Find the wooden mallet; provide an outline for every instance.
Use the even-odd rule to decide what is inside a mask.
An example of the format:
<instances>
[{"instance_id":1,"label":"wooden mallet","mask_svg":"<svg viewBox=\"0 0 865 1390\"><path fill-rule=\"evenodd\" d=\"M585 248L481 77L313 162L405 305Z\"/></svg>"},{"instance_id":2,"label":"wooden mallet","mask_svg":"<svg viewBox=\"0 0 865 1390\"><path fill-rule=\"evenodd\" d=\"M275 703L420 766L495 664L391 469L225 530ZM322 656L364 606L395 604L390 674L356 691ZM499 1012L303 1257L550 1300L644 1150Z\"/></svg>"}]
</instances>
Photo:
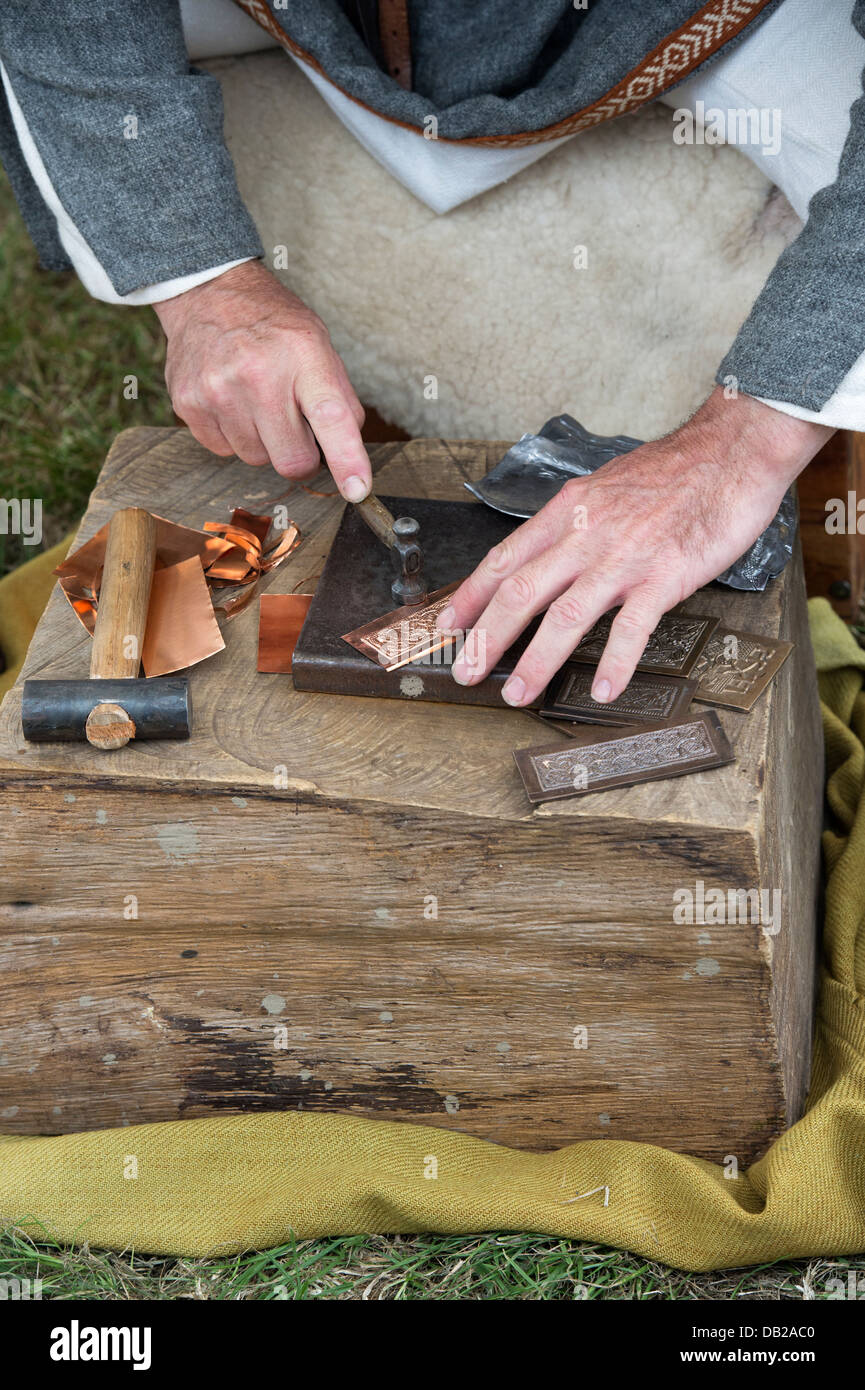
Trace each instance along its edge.
<instances>
[{"instance_id":1,"label":"wooden mallet","mask_svg":"<svg viewBox=\"0 0 865 1390\"><path fill-rule=\"evenodd\" d=\"M93 747L108 751L124 746L132 739L188 738L191 730L191 711L186 677L139 678L139 671L155 561L156 520L148 511L130 507L115 513L110 522L91 653L90 680L26 680L23 687L22 722L25 739L38 742L87 740Z\"/></svg>"}]
</instances>

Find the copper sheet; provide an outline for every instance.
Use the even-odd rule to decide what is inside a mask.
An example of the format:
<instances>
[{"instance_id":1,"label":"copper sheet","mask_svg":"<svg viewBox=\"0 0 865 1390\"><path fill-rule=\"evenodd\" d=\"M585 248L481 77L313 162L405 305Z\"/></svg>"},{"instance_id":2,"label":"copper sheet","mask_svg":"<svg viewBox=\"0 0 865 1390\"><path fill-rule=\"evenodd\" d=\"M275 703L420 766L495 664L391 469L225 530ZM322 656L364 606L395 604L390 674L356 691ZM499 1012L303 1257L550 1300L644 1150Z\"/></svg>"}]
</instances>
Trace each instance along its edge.
<instances>
[{"instance_id":1,"label":"copper sheet","mask_svg":"<svg viewBox=\"0 0 865 1390\"><path fill-rule=\"evenodd\" d=\"M290 673L294 648L307 615L312 594L264 594L260 600L258 659L257 668L259 672L272 673Z\"/></svg>"},{"instance_id":2,"label":"copper sheet","mask_svg":"<svg viewBox=\"0 0 865 1390\"><path fill-rule=\"evenodd\" d=\"M218 632L214 610L232 618L254 598L260 577L276 568L299 545L302 538L298 527L292 522L267 545L272 519L236 507L229 522L208 522L202 531L156 516L156 564L154 587L163 570L197 558L208 598L209 614L205 614L196 571L191 568L167 581L164 593L173 595L170 602L151 603L144 649L149 650L154 669L144 668L150 676L188 667L221 649L224 643L213 634ZM93 634L109 523L54 570L68 602L88 632ZM219 602L212 601L210 589L222 589ZM185 616L179 609L188 602L191 610Z\"/></svg>"},{"instance_id":3,"label":"copper sheet","mask_svg":"<svg viewBox=\"0 0 865 1390\"><path fill-rule=\"evenodd\" d=\"M142 653L142 663L146 677L166 675L192 665L224 649L225 643L216 620L200 557L194 556L176 564L157 570L154 574Z\"/></svg>"},{"instance_id":4,"label":"copper sheet","mask_svg":"<svg viewBox=\"0 0 865 1390\"><path fill-rule=\"evenodd\" d=\"M700 654L692 674L699 684L694 698L704 703L748 712L766 689L793 649L794 643L760 636L755 634L718 627Z\"/></svg>"},{"instance_id":5,"label":"copper sheet","mask_svg":"<svg viewBox=\"0 0 865 1390\"><path fill-rule=\"evenodd\" d=\"M70 602L73 598L92 599L98 592L108 533L108 522L94 536L66 558L54 571ZM158 564L170 565L202 553L209 538L199 531L156 516L156 551ZM225 548L221 540L218 544L220 552ZM92 632L92 623L84 623Z\"/></svg>"},{"instance_id":6,"label":"copper sheet","mask_svg":"<svg viewBox=\"0 0 865 1390\"><path fill-rule=\"evenodd\" d=\"M625 728L612 732L586 724L581 731L571 730L573 742L515 750L514 757L529 800L534 803L571 797L648 781L675 777L690 772L716 768L733 760L733 753L717 715L713 710L686 717L677 723Z\"/></svg>"},{"instance_id":7,"label":"copper sheet","mask_svg":"<svg viewBox=\"0 0 865 1390\"><path fill-rule=\"evenodd\" d=\"M456 636L436 628L437 617L447 606L447 600L462 581L458 580L429 594L425 603L418 605L404 605L344 635L343 639L379 665L390 671L438 651L454 642Z\"/></svg>"}]
</instances>

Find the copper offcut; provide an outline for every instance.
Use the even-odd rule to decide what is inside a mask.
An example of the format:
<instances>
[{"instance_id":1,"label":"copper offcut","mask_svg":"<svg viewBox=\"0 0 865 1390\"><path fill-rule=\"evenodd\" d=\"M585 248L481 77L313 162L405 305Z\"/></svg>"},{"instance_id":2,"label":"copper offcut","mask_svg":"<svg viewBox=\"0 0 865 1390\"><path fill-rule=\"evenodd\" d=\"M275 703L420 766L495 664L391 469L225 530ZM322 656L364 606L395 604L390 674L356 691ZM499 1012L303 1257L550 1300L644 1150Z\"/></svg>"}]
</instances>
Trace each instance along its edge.
<instances>
[{"instance_id":1,"label":"copper offcut","mask_svg":"<svg viewBox=\"0 0 865 1390\"><path fill-rule=\"evenodd\" d=\"M147 676L163 675L191 666L222 649L224 645L214 613L220 612L230 619L243 610L255 595L260 578L280 565L302 541L300 530L292 521L268 543L273 519L235 507L229 522L207 522L200 531L154 515L156 530L155 565L142 658ZM109 531L108 522L54 570L68 602L86 630L93 636Z\"/></svg>"},{"instance_id":2,"label":"copper offcut","mask_svg":"<svg viewBox=\"0 0 865 1390\"><path fill-rule=\"evenodd\" d=\"M266 673L291 673L294 649L307 615L312 598L312 594L264 594L260 601L258 652L257 670Z\"/></svg>"}]
</instances>

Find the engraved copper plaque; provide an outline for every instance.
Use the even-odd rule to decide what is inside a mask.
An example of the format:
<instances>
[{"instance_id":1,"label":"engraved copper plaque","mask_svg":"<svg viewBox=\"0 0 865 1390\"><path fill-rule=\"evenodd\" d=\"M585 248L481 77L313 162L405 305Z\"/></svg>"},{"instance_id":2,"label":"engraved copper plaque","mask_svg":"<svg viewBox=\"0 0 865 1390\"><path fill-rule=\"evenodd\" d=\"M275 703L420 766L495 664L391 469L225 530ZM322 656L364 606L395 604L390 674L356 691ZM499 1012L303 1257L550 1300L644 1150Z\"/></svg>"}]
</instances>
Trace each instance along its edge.
<instances>
[{"instance_id":1,"label":"engraved copper plaque","mask_svg":"<svg viewBox=\"0 0 865 1390\"><path fill-rule=\"evenodd\" d=\"M621 786L667 778L718 767L733 760L733 753L717 715L712 711L706 711L675 723L623 729L599 739L597 729L587 726L581 731L574 731L572 743L515 750L514 757L529 800L534 803L567 798Z\"/></svg>"},{"instance_id":2,"label":"engraved copper plaque","mask_svg":"<svg viewBox=\"0 0 865 1390\"><path fill-rule=\"evenodd\" d=\"M625 691L614 701L604 704L594 701L591 696L591 687L596 671L596 666L569 661L551 682L540 713L546 720L578 721L612 725L624 725L675 721L686 713L697 687L697 681L639 672L635 673Z\"/></svg>"},{"instance_id":3,"label":"engraved copper plaque","mask_svg":"<svg viewBox=\"0 0 865 1390\"><path fill-rule=\"evenodd\" d=\"M672 676L685 677L689 675L701 651L718 625L718 619L706 616L684 613L677 610L664 615L649 638L646 648L637 666L638 671ZM574 655L579 661L594 662L600 661L617 610L605 615L591 628L575 650Z\"/></svg>"},{"instance_id":4,"label":"engraved copper plaque","mask_svg":"<svg viewBox=\"0 0 865 1390\"><path fill-rule=\"evenodd\" d=\"M437 629L436 622L439 615L447 606L448 599L462 581L458 580L431 593L425 603L418 605L405 605L344 635L342 639L387 670L391 671L452 645L455 640L454 635Z\"/></svg>"},{"instance_id":5,"label":"engraved copper plaque","mask_svg":"<svg viewBox=\"0 0 865 1390\"><path fill-rule=\"evenodd\" d=\"M793 649L794 643L718 627L700 654L692 672L699 685L694 698L706 703L748 712L762 694Z\"/></svg>"}]
</instances>

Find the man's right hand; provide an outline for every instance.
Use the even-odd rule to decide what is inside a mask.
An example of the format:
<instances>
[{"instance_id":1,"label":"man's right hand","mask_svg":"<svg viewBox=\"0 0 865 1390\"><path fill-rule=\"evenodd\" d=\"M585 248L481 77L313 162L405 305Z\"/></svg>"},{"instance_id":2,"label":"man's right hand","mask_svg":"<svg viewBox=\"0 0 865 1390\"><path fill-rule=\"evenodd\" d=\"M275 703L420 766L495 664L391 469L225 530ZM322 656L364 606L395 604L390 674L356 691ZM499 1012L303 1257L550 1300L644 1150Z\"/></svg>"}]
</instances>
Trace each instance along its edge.
<instances>
[{"instance_id":1,"label":"man's right hand","mask_svg":"<svg viewBox=\"0 0 865 1390\"><path fill-rule=\"evenodd\" d=\"M371 488L371 469L360 431L365 413L322 321L257 261L248 261L174 298L153 304L167 337L166 381L175 411L208 450L222 456L236 455L250 465L272 464L278 473L291 478L310 477L319 468L319 445L341 494L352 503L362 500Z\"/></svg>"}]
</instances>

